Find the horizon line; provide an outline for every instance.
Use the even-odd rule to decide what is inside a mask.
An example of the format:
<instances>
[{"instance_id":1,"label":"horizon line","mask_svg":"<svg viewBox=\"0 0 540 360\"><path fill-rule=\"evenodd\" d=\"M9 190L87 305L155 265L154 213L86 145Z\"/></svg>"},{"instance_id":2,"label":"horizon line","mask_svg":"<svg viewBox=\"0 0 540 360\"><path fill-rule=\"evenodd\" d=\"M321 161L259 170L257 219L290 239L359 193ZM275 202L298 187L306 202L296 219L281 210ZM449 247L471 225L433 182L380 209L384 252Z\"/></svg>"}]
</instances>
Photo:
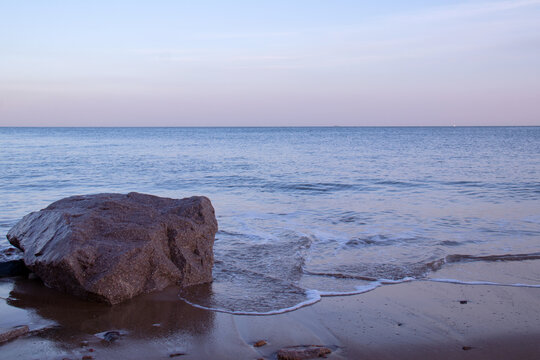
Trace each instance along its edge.
<instances>
[{"instance_id":1,"label":"horizon line","mask_svg":"<svg viewBox=\"0 0 540 360\"><path fill-rule=\"evenodd\" d=\"M121 126L54 126L32 126L20 125L16 126L0 125L0 128L75 128L73 129L80 128L132 128L418 128L422 127L445 128L450 128L497 127L540 127L540 124L536 125L288 125L284 126L262 125L253 126L253 125L204 126L179 125L177 126L133 126L129 125Z\"/></svg>"}]
</instances>

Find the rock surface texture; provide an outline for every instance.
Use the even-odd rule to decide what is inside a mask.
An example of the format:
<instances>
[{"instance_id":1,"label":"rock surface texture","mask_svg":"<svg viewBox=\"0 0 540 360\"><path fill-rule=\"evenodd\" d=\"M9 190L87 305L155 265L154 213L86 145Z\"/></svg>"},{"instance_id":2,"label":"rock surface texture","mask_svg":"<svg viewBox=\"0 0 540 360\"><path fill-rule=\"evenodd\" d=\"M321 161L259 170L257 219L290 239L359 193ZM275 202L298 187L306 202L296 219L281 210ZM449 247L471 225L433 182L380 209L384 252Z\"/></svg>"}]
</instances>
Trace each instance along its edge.
<instances>
[{"instance_id":1,"label":"rock surface texture","mask_svg":"<svg viewBox=\"0 0 540 360\"><path fill-rule=\"evenodd\" d=\"M161 290L171 285L188 286L212 281L213 251L214 238L218 228L212 204L207 197L192 197L179 200L136 193L123 194L103 194L69 197L53 203L43 210L28 214L7 233L9 242L24 252L24 263L48 286L87 299L116 304L140 294Z\"/></svg>"}]
</instances>

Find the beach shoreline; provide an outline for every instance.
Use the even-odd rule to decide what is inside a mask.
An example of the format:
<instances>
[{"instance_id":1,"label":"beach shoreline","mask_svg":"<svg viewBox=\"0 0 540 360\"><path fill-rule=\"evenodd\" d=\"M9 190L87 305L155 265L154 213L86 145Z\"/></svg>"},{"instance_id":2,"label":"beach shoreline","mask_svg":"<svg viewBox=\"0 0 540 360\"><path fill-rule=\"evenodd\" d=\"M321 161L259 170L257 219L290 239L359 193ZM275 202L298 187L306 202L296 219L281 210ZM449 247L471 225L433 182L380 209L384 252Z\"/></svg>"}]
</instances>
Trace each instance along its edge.
<instances>
[{"instance_id":1,"label":"beach shoreline","mask_svg":"<svg viewBox=\"0 0 540 360\"><path fill-rule=\"evenodd\" d=\"M5 278L0 281L0 311L3 315L2 328L28 324L31 333L0 346L0 359L81 359L85 356L95 359L125 358L136 359L163 359L170 358L193 359L275 359L277 351L283 347L314 344L325 346L332 350L329 359L410 359L425 358L448 359L535 359L540 356L540 289L508 286L454 284L429 281L414 281L381 287L361 295L325 297L315 304L282 314L263 316L234 315L198 309L178 299L178 289L170 288L163 292L140 296L116 306L86 302L44 287L39 281L20 278ZM482 264L471 264L472 268L465 266L451 267L432 277L450 277L465 271L475 275ZM496 267L502 272L525 270L524 266L506 263L496 263L486 270L492 273ZM113 341L104 340L104 333L119 332ZM258 348L252 345L263 339L267 344Z\"/></svg>"}]
</instances>

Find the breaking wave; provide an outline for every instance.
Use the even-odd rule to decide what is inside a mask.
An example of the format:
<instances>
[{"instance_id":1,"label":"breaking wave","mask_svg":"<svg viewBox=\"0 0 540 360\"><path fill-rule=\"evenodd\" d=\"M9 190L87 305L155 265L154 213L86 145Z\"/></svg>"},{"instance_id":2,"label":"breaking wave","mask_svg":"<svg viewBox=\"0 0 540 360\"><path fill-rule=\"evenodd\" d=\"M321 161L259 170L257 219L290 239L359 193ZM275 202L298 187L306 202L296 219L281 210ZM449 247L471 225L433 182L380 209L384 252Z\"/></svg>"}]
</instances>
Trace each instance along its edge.
<instances>
[{"instance_id":1,"label":"breaking wave","mask_svg":"<svg viewBox=\"0 0 540 360\"><path fill-rule=\"evenodd\" d=\"M428 281L464 285L479 285L536 288L540 288L540 284L506 283L487 281L466 281L457 279L435 278L427 276L443 268L445 264L452 264L464 262L499 262L536 260L540 259L540 253L528 254L473 255L459 254L451 254L437 260L415 265L408 268L410 274L396 277L396 268L380 265L381 268L392 269L388 273L392 277L384 278L364 275L360 273L342 272L320 272L307 270L304 265L293 267L298 270L293 278L277 278L263 272L243 269L221 268L226 265L218 261L216 278L213 285L195 286L182 291L180 295L180 299L195 307L212 311L241 315L265 316L289 312L317 303L324 297L346 296L357 295L372 291L382 286L399 284L407 282L420 281ZM327 289L303 288L299 284L311 284L304 278L331 279L329 283L317 281L311 283L321 285ZM353 281L344 288L336 290L338 281ZM402 268L400 274L407 273Z\"/></svg>"}]
</instances>

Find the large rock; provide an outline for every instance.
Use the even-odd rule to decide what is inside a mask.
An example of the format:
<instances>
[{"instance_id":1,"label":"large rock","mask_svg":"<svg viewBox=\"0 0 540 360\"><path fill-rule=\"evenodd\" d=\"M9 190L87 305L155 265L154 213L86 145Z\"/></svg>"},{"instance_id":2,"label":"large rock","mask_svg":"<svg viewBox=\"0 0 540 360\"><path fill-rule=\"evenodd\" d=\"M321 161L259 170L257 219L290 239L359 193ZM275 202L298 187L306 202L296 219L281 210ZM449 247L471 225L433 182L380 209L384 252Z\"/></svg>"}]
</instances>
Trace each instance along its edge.
<instances>
[{"instance_id":1,"label":"large rock","mask_svg":"<svg viewBox=\"0 0 540 360\"><path fill-rule=\"evenodd\" d=\"M184 286L212 282L213 246L217 223L211 201L205 197L192 197L179 200L136 193L128 194L102 194L70 197L57 201L41 211L28 214L8 232L7 237L11 244L24 251L24 262L47 286L88 299L116 304L140 294L160 290L174 284Z\"/></svg>"}]
</instances>

